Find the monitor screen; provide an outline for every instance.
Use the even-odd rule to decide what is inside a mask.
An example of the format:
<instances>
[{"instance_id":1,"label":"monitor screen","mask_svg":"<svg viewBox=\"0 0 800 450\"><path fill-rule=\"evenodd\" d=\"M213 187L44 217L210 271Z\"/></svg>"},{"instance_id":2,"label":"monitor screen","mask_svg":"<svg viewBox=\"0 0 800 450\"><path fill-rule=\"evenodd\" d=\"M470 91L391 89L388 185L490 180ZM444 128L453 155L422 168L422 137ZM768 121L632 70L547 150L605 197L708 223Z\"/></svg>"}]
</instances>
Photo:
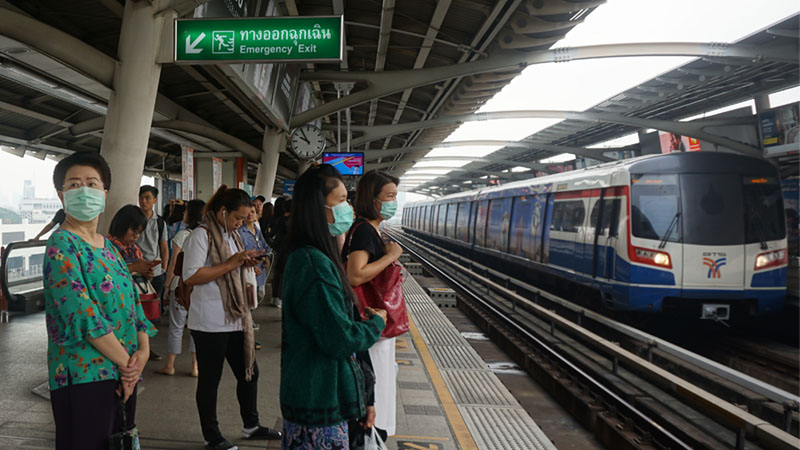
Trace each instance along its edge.
<instances>
[{"instance_id":1,"label":"monitor screen","mask_svg":"<svg viewBox=\"0 0 800 450\"><path fill-rule=\"evenodd\" d=\"M323 153L322 158L323 164L329 164L333 166L343 175L363 175L364 161L364 154L360 152L358 153Z\"/></svg>"}]
</instances>

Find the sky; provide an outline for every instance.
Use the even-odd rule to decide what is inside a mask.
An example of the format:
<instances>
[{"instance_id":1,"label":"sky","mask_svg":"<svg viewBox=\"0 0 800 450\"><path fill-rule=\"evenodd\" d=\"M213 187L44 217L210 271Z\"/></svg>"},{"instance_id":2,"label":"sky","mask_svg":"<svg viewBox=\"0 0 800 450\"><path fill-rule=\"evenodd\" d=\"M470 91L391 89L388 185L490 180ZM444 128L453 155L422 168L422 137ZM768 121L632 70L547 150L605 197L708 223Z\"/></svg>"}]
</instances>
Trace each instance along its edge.
<instances>
[{"instance_id":1,"label":"sky","mask_svg":"<svg viewBox=\"0 0 800 450\"><path fill-rule=\"evenodd\" d=\"M583 23L574 28L553 47L572 47L601 44L641 42L733 42L799 11L800 3L796 0L772 0L761 2L749 0L610 0L589 15ZM480 112L511 110L549 109L583 111L619 93L691 60L683 57L639 57L635 58L612 58L530 66L481 108ZM450 135L445 141L476 139L520 140L559 121L550 119L515 119L465 123ZM427 166L459 167L469 163L464 161L436 161L432 162L418 162L401 180L401 189L408 189L420 180L434 178L430 170L422 170ZM485 156L500 147L458 147L433 149L427 156L445 156L456 153L466 156ZM800 95L794 90L795 102ZM412 195L408 199L419 198Z\"/></svg>"}]
</instances>

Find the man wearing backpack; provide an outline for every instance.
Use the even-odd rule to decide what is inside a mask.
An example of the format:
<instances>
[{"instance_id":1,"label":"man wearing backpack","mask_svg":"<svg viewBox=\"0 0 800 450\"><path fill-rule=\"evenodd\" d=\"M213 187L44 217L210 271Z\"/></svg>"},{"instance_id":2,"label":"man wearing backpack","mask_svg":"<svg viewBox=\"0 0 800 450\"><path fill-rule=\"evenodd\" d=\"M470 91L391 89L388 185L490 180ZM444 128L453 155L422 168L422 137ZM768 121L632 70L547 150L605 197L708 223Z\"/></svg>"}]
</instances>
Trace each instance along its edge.
<instances>
[{"instance_id":1,"label":"man wearing backpack","mask_svg":"<svg viewBox=\"0 0 800 450\"><path fill-rule=\"evenodd\" d=\"M159 193L158 189L150 185L140 186L139 195L139 205L148 220L147 224L137 241L143 255L143 259L150 261L160 260L161 264L154 266L154 276L151 282L160 299L163 299L164 286L169 253L167 241L168 237L166 225L164 218L157 214L154 209ZM151 360L160 360L161 356L151 352Z\"/></svg>"}]
</instances>

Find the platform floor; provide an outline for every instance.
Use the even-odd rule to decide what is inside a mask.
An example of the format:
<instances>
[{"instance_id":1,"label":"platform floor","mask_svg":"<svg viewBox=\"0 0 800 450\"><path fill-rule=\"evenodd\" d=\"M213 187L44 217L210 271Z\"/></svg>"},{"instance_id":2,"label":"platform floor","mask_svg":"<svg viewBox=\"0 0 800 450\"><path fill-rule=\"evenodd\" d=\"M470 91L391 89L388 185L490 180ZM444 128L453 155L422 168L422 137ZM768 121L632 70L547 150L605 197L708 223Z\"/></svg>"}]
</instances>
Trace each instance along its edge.
<instances>
[{"instance_id":1,"label":"platform floor","mask_svg":"<svg viewBox=\"0 0 800 450\"><path fill-rule=\"evenodd\" d=\"M408 277L404 287L412 321L411 332L397 338L396 349L398 368L397 435L390 438L387 447L392 450L515 449L555 449L534 422L413 278ZM54 448L54 427L49 401L32 391L41 392L47 377L44 314L13 316L11 322L0 327L0 449ZM145 371L139 394L136 419L144 449L202 449L202 441L194 398L196 379L189 376L190 358L186 354L179 356L174 378L153 373L163 363L151 361ZM260 372L258 402L262 425L281 427L278 396L280 368L280 309L262 306L254 314L261 328L255 333L263 348L256 353ZM249 441L240 438L241 423L235 398L235 380L230 370L226 368L220 387L218 414L223 434L242 449L279 448L279 442ZM158 328L162 331L152 341L152 348L161 355L166 353L166 321Z\"/></svg>"}]
</instances>

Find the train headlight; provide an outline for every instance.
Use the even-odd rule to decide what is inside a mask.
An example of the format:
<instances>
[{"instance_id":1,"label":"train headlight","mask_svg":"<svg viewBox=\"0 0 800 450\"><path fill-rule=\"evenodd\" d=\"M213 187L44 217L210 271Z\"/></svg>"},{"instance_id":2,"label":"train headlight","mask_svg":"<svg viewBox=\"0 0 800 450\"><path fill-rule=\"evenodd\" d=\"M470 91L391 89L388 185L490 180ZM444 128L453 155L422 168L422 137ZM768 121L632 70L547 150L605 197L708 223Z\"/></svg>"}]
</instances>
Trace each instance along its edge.
<instances>
[{"instance_id":1,"label":"train headlight","mask_svg":"<svg viewBox=\"0 0 800 450\"><path fill-rule=\"evenodd\" d=\"M633 261L665 268L672 268L670 256L668 253L644 248L634 247Z\"/></svg>"},{"instance_id":2,"label":"train headlight","mask_svg":"<svg viewBox=\"0 0 800 450\"><path fill-rule=\"evenodd\" d=\"M780 249L778 250L772 251L759 254L756 258L754 270L762 270L767 268L779 266L787 263L787 253L786 249Z\"/></svg>"}]
</instances>

